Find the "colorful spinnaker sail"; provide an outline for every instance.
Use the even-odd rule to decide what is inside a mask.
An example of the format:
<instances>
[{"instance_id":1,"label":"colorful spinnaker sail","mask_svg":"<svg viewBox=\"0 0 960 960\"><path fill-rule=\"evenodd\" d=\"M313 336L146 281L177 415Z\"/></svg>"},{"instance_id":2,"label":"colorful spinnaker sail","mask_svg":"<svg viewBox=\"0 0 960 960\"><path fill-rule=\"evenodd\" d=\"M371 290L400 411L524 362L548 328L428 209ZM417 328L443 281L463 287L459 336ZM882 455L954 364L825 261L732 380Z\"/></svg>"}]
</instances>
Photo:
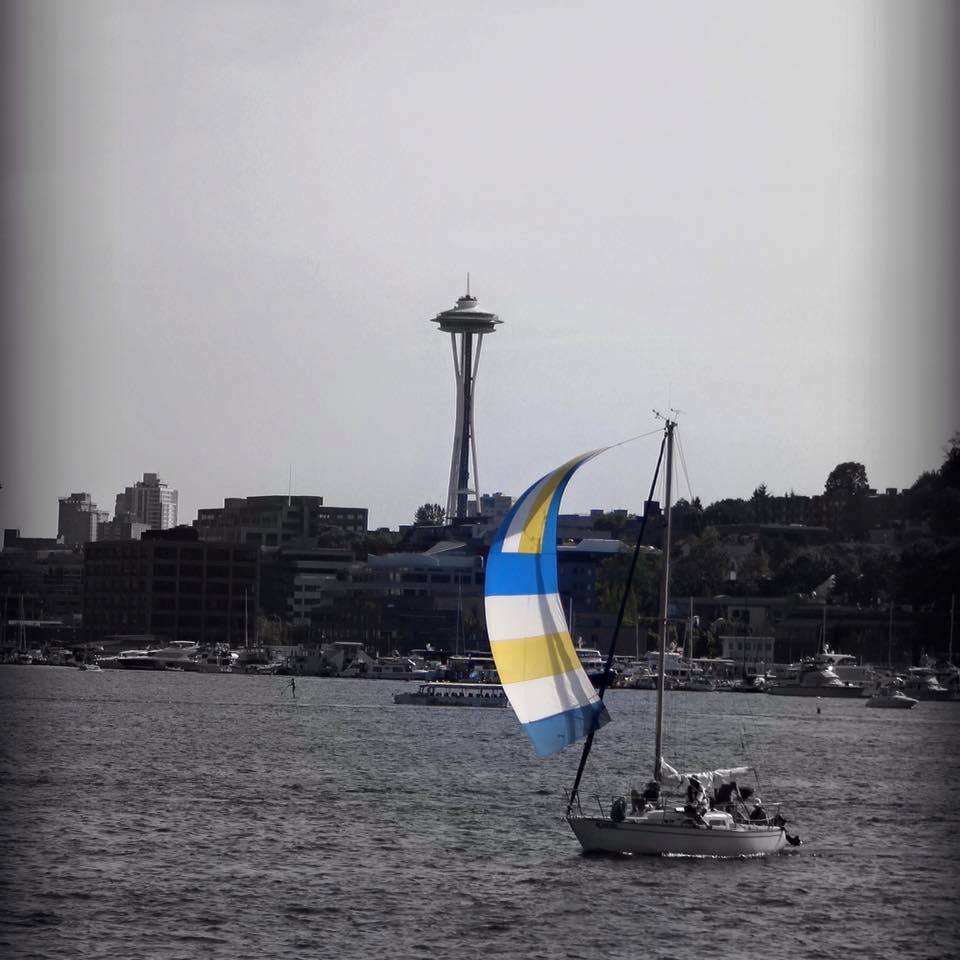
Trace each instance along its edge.
<instances>
[{"instance_id":1,"label":"colorful spinnaker sail","mask_svg":"<svg viewBox=\"0 0 960 960\"><path fill-rule=\"evenodd\" d=\"M578 456L540 479L522 495L500 527L488 556L485 577L485 607L488 636L499 676L510 702L539 756L549 756L584 736L610 719L583 668L572 643L559 594L557 572L557 523L561 497L573 473L605 448Z\"/></svg>"}]
</instances>

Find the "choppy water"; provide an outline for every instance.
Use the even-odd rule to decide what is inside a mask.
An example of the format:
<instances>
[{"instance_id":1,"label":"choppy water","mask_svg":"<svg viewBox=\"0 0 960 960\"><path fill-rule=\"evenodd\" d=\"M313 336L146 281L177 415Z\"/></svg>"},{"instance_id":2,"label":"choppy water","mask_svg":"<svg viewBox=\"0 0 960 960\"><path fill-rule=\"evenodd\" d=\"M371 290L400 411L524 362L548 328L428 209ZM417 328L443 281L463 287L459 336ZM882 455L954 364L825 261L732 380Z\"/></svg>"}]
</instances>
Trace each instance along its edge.
<instances>
[{"instance_id":1,"label":"choppy water","mask_svg":"<svg viewBox=\"0 0 960 960\"><path fill-rule=\"evenodd\" d=\"M672 698L665 754L671 761L736 763L745 749L762 767L764 800L794 798L784 809L805 845L773 858L738 861L584 856L560 815L579 755L575 749L545 761L535 759L510 710L436 710L392 705L396 683L303 678L293 699L285 678L106 671L94 674L61 668L0 667L0 953L9 958L165 958L452 957L597 958L750 956L776 960L845 957L945 958L960 955L955 891L959 873L960 704L921 703L912 711L867 710L861 702L809 700L730 694L688 694ZM608 795L648 779L653 693L611 690L607 699L615 721L601 732L584 787Z\"/></svg>"}]
</instances>

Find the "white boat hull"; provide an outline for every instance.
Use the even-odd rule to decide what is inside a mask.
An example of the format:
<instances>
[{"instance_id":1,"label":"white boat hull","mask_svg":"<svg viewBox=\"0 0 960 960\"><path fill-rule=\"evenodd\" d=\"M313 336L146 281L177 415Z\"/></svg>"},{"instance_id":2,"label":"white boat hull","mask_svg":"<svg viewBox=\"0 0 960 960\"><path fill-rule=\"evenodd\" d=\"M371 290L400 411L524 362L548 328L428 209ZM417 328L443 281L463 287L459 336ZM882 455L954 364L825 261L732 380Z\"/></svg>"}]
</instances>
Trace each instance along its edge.
<instances>
[{"instance_id":1,"label":"white boat hull","mask_svg":"<svg viewBox=\"0 0 960 960\"><path fill-rule=\"evenodd\" d=\"M609 819L570 815L567 819L585 852L721 857L725 858L768 855L780 851L787 843L785 830L781 827L740 824L735 829L716 829L698 825L692 821L653 822L639 817L616 822Z\"/></svg>"},{"instance_id":2,"label":"white boat hull","mask_svg":"<svg viewBox=\"0 0 960 960\"><path fill-rule=\"evenodd\" d=\"M915 706L918 701L908 697L898 697L894 698L872 698L868 700L865 705L871 708L902 709L909 709Z\"/></svg>"}]
</instances>

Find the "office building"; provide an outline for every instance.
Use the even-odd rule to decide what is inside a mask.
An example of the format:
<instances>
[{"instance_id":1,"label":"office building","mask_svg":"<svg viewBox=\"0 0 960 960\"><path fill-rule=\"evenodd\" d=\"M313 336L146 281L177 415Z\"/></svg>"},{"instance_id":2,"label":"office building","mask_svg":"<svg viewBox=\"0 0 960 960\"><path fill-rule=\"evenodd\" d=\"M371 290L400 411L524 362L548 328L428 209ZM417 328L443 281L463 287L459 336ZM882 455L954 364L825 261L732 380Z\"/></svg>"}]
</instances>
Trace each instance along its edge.
<instances>
[{"instance_id":1,"label":"office building","mask_svg":"<svg viewBox=\"0 0 960 960\"><path fill-rule=\"evenodd\" d=\"M99 511L90 494L83 491L59 498L58 537L66 546L74 546L96 541L98 523L105 522L109 515L104 511Z\"/></svg>"},{"instance_id":2,"label":"office building","mask_svg":"<svg viewBox=\"0 0 960 960\"><path fill-rule=\"evenodd\" d=\"M115 519L126 520L142 523L151 529L166 530L177 526L178 518L178 491L173 489L155 473L143 473L143 479L116 496Z\"/></svg>"}]
</instances>

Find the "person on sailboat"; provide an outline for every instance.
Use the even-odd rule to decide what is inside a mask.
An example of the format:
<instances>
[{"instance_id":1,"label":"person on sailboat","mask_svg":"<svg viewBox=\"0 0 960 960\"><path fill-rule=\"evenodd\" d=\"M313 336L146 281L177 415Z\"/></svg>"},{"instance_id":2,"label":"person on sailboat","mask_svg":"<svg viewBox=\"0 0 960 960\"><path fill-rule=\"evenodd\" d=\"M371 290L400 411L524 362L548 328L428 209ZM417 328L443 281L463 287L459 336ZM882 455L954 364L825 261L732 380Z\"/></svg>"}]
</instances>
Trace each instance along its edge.
<instances>
[{"instance_id":1,"label":"person on sailboat","mask_svg":"<svg viewBox=\"0 0 960 960\"><path fill-rule=\"evenodd\" d=\"M754 807L750 815L751 822L766 822L767 816L759 798L756 798Z\"/></svg>"},{"instance_id":2,"label":"person on sailboat","mask_svg":"<svg viewBox=\"0 0 960 960\"><path fill-rule=\"evenodd\" d=\"M722 783L716 792L715 801L716 807L725 812L733 814L737 808L737 804L742 801L742 796L736 780Z\"/></svg>"},{"instance_id":3,"label":"person on sailboat","mask_svg":"<svg viewBox=\"0 0 960 960\"><path fill-rule=\"evenodd\" d=\"M693 818L699 823L705 823L703 816L707 809L706 791L699 779L695 776L691 775L689 778L687 790L687 803L684 809L685 813Z\"/></svg>"},{"instance_id":4,"label":"person on sailboat","mask_svg":"<svg viewBox=\"0 0 960 960\"><path fill-rule=\"evenodd\" d=\"M660 784L656 781L649 781L641 794L634 787L631 792L631 814L642 814L656 807L660 798Z\"/></svg>"}]
</instances>

